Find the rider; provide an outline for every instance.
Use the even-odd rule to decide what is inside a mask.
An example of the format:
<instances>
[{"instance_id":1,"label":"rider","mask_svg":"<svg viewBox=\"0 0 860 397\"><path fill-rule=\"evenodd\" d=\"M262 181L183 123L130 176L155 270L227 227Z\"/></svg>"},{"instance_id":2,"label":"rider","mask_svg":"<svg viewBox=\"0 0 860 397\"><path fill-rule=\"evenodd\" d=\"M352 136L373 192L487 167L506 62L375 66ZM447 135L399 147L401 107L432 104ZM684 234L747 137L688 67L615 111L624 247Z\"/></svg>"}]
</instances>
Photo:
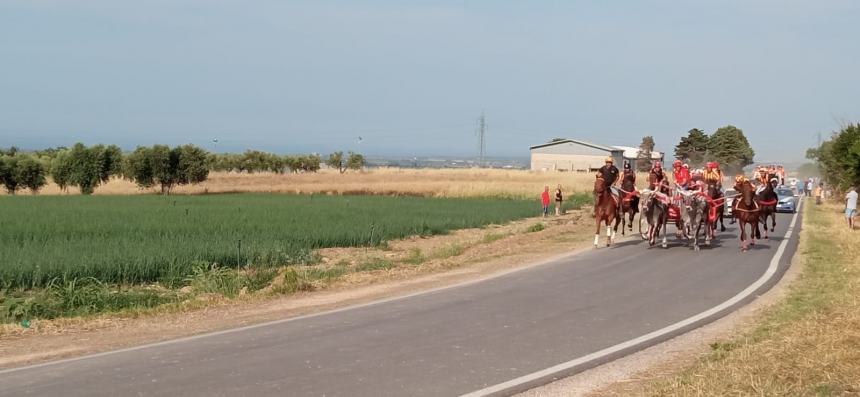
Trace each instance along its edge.
<instances>
[{"instance_id":1,"label":"rider","mask_svg":"<svg viewBox=\"0 0 860 397\"><path fill-rule=\"evenodd\" d=\"M719 164L716 162L707 162L707 169L703 176L704 181L708 184L712 184L716 185L717 189L721 191L722 185L722 173L719 169Z\"/></svg>"},{"instance_id":2,"label":"rider","mask_svg":"<svg viewBox=\"0 0 860 397\"><path fill-rule=\"evenodd\" d=\"M618 196L618 192L617 192L615 187L613 186L618 179L619 175L619 170L614 165L614 160L611 156L607 156L605 160L605 165L598 170L598 174L603 178L606 188L611 191L613 195ZM597 203L597 193L595 192L594 199L595 207Z\"/></svg>"},{"instance_id":3,"label":"rider","mask_svg":"<svg viewBox=\"0 0 860 397\"><path fill-rule=\"evenodd\" d=\"M648 181L650 190L656 190L658 186L660 191L668 195L668 187L664 183L666 177L662 169L661 161L655 161L652 168L649 173L649 177Z\"/></svg>"},{"instance_id":4,"label":"rider","mask_svg":"<svg viewBox=\"0 0 860 397\"><path fill-rule=\"evenodd\" d=\"M686 164L682 164L681 160L675 160L673 163L673 171L674 183L682 189L686 191L691 178L689 170L689 166Z\"/></svg>"},{"instance_id":5,"label":"rider","mask_svg":"<svg viewBox=\"0 0 860 397\"><path fill-rule=\"evenodd\" d=\"M760 167L758 170L757 181L759 182L759 186L758 190L761 190L765 188L765 187L769 182L769 173L767 168L765 167Z\"/></svg>"},{"instance_id":6,"label":"rider","mask_svg":"<svg viewBox=\"0 0 860 397\"><path fill-rule=\"evenodd\" d=\"M635 186L636 175L634 171L633 171L629 160L625 160L624 162L623 169L622 182L630 180L634 185Z\"/></svg>"}]
</instances>

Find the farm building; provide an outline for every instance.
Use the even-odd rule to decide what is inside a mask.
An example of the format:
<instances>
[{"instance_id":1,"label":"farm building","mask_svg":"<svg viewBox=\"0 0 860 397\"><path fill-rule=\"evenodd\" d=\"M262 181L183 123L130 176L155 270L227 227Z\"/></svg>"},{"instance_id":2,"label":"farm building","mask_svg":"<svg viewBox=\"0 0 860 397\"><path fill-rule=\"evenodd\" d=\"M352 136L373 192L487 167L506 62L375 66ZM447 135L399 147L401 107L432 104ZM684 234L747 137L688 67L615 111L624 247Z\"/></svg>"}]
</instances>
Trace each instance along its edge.
<instances>
[{"instance_id":1,"label":"farm building","mask_svg":"<svg viewBox=\"0 0 860 397\"><path fill-rule=\"evenodd\" d=\"M558 171L594 171L604 165L605 158L609 156L613 157L616 164L620 168L624 160L629 160L635 169L639 152L638 148L622 146L606 146L579 140L565 139L530 147L531 155L531 170ZM662 152L655 151L651 153L652 159L662 161L664 156Z\"/></svg>"}]
</instances>

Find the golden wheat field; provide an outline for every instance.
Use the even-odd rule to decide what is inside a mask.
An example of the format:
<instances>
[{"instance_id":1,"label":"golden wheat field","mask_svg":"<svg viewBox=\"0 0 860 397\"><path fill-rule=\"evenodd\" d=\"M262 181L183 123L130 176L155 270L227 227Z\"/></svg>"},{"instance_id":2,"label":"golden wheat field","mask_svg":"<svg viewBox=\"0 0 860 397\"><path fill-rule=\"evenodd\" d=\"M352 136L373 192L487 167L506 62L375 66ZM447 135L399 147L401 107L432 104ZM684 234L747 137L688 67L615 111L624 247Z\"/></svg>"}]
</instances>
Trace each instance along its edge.
<instances>
[{"instance_id":1,"label":"golden wheat field","mask_svg":"<svg viewBox=\"0 0 860 397\"><path fill-rule=\"evenodd\" d=\"M196 185L175 187L171 192L178 194L192 194L238 192L272 192L306 194L334 194L409 195L431 197L490 197L537 198L545 185L554 190L560 183L564 192L570 194L592 191L594 179L594 173L555 172L489 169L414 169L380 168L356 172L349 172L341 174L334 170L322 170L316 173L303 173L297 174L212 172L206 182ZM130 182L120 179L115 179L97 188L95 195L125 195L157 192L157 188L142 190ZM49 183L39 194L65 194L56 185ZM645 174L638 176L639 181L645 181ZM77 190L73 188L67 194L77 194Z\"/></svg>"}]
</instances>

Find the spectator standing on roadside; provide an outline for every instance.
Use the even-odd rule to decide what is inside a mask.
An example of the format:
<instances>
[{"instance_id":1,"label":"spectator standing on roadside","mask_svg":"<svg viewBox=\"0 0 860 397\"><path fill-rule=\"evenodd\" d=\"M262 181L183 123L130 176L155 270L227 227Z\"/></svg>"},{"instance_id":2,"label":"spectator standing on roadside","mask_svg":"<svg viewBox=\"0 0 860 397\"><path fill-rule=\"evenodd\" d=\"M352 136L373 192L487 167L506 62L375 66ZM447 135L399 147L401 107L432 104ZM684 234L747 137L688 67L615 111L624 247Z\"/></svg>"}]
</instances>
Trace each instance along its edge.
<instances>
[{"instance_id":1,"label":"spectator standing on roadside","mask_svg":"<svg viewBox=\"0 0 860 397\"><path fill-rule=\"evenodd\" d=\"M559 184L555 192L555 210L556 216L560 216L562 213L562 209L563 195L561 187L561 184Z\"/></svg>"},{"instance_id":2,"label":"spectator standing on roadside","mask_svg":"<svg viewBox=\"0 0 860 397\"><path fill-rule=\"evenodd\" d=\"M849 228L854 231L854 219L857 213L857 208L858 194L855 188L852 187L846 195L846 207L845 214Z\"/></svg>"},{"instance_id":3,"label":"spectator standing on roadside","mask_svg":"<svg viewBox=\"0 0 860 397\"><path fill-rule=\"evenodd\" d=\"M804 192L805 182L801 180L798 180L795 182L798 196L804 196Z\"/></svg>"},{"instance_id":4,"label":"spectator standing on roadside","mask_svg":"<svg viewBox=\"0 0 860 397\"><path fill-rule=\"evenodd\" d=\"M811 177L806 183L806 187L805 191L806 193L806 197L810 197L810 196L812 193L813 187L813 183Z\"/></svg>"},{"instance_id":5,"label":"spectator standing on roadside","mask_svg":"<svg viewBox=\"0 0 860 397\"><path fill-rule=\"evenodd\" d=\"M815 194L816 204L822 204L823 200L824 191L823 187L823 183L821 183L817 186L815 190Z\"/></svg>"},{"instance_id":6,"label":"spectator standing on roadside","mask_svg":"<svg viewBox=\"0 0 860 397\"><path fill-rule=\"evenodd\" d=\"M548 214L548 210L550 203L550 198L549 189L548 185L546 185L541 195L542 209L543 217L546 217Z\"/></svg>"}]
</instances>

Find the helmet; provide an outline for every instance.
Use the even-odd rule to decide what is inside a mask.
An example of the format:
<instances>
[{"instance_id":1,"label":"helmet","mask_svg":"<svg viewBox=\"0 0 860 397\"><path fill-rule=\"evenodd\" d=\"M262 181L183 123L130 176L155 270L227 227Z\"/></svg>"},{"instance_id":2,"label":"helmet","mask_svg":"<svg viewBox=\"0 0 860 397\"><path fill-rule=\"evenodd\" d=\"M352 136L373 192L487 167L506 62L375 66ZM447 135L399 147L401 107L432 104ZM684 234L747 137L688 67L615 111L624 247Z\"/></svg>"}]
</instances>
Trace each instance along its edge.
<instances>
[{"instance_id":1,"label":"helmet","mask_svg":"<svg viewBox=\"0 0 860 397\"><path fill-rule=\"evenodd\" d=\"M682 165L682 161L680 159L676 159L675 161L674 159L673 166L680 166Z\"/></svg>"},{"instance_id":2,"label":"helmet","mask_svg":"<svg viewBox=\"0 0 860 397\"><path fill-rule=\"evenodd\" d=\"M721 165L717 162L713 162L714 166L714 168L719 168L720 166Z\"/></svg>"},{"instance_id":3,"label":"helmet","mask_svg":"<svg viewBox=\"0 0 860 397\"><path fill-rule=\"evenodd\" d=\"M625 161L623 167L625 170L630 169L631 169L631 165L629 161Z\"/></svg>"},{"instance_id":4,"label":"helmet","mask_svg":"<svg viewBox=\"0 0 860 397\"><path fill-rule=\"evenodd\" d=\"M689 169L689 164L686 164L686 163L682 165L682 168Z\"/></svg>"},{"instance_id":5,"label":"helmet","mask_svg":"<svg viewBox=\"0 0 860 397\"><path fill-rule=\"evenodd\" d=\"M610 156L609 156L605 158L605 162L608 163L614 163L614 159Z\"/></svg>"},{"instance_id":6,"label":"helmet","mask_svg":"<svg viewBox=\"0 0 860 397\"><path fill-rule=\"evenodd\" d=\"M712 169L717 167L717 163L715 162L708 162L706 167Z\"/></svg>"},{"instance_id":7,"label":"helmet","mask_svg":"<svg viewBox=\"0 0 860 397\"><path fill-rule=\"evenodd\" d=\"M735 177L735 181L741 183L739 182L743 182L746 178L742 175L738 175Z\"/></svg>"},{"instance_id":8,"label":"helmet","mask_svg":"<svg viewBox=\"0 0 860 397\"><path fill-rule=\"evenodd\" d=\"M662 166L660 161L655 161L653 167L656 169L660 169Z\"/></svg>"}]
</instances>

